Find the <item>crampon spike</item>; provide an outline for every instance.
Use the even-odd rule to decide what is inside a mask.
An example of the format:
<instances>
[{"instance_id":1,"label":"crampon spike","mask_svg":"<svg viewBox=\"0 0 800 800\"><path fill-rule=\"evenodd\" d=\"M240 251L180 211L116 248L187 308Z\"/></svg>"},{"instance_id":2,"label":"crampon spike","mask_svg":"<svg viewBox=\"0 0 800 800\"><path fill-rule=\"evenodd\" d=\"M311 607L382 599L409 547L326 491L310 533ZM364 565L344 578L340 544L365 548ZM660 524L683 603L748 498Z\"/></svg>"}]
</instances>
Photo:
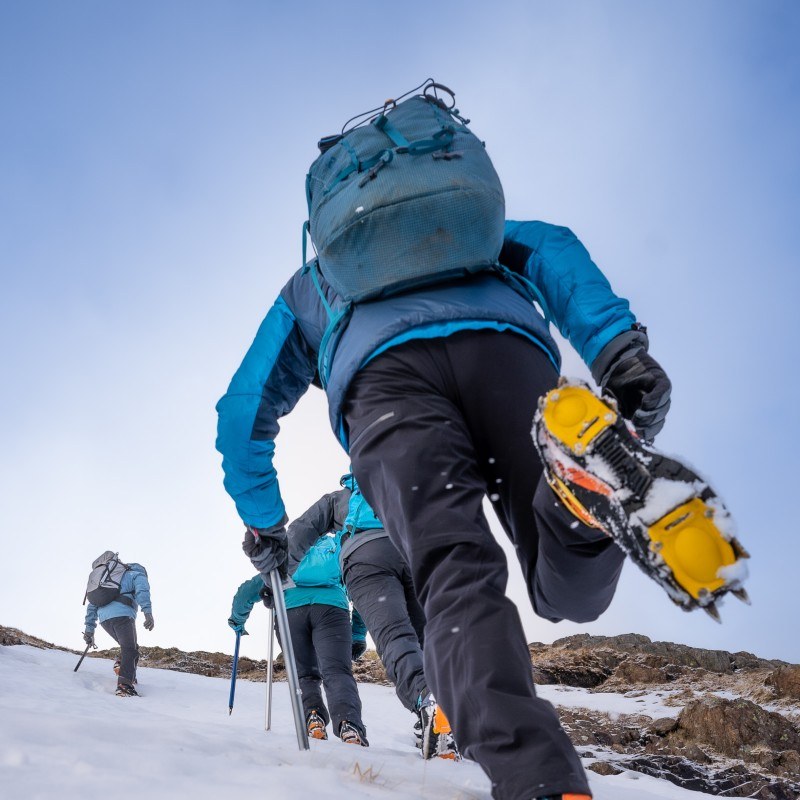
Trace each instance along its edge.
<instances>
[{"instance_id":1,"label":"crampon spike","mask_svg":"<svg viewBox=\"0 0 800 800\"><path fill-rule=\"evenodd\" d=\"M732 539L731 544L738 558L747 559L751 557L749 552L745 549L737 539Z\"/></svg>"},{"instance_id":2,"label":"crampon spike","mask_svg":"<svg viewBox=\"0 0 800 800\"><path fill-rule=\"evenodd\" d=\"M747 605L751 605L751 600L748 593L745 589L740 587L740 588L730 590L731 594L739 600Z\"/></svg>"},{"instance_id":3,"label":"crampon spike","mask_svg":"<svg viewBox=\"0 0 800 800\"><path fill-rule=\"evenodd\" d=\"M709 604L702 606L703 610L713 619L718 623L722 624L722 620L718 610L714 602L709 603Z\"/></svg>"}]
</instances>

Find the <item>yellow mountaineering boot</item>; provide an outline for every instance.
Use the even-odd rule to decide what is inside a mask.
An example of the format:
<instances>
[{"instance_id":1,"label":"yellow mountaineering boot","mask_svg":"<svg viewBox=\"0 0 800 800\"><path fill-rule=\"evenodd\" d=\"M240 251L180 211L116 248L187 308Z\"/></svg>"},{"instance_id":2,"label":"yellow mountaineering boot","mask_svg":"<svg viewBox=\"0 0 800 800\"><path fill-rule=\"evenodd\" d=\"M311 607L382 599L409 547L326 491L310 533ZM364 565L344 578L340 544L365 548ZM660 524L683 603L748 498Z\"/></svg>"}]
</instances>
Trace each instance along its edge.
<instances>
[{"instance_id":1,"label":"yellow mountaineering boot","mask_svg":"<svg viewBox=\"0 0 800 800\"><path fill-rule=\"evenodd\" d=\"M587 525L601 529L617 543L640 568L664 588L671 599L687 611L700 607L719 622L715 601L729 592L749 603L742 585L748 574L743 559L750 557L733 534L733 522L723 503L706 481L684 464L647 446L628 428L611 397L599 397L583 382L561 378L558 387L540 399L532 434L550 486L573 515Z\"/></svg>"}]
</instances>

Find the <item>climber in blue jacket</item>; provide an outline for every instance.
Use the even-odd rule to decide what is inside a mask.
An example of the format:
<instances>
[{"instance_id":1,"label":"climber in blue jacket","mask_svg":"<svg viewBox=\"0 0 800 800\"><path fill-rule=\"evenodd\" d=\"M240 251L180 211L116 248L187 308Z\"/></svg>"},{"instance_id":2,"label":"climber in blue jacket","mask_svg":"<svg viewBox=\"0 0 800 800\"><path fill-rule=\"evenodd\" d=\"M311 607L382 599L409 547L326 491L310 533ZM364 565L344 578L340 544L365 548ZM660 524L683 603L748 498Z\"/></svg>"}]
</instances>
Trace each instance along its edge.
<instances>
[{"instance_id":1,"label":"climber in blue jacket","mask_svg":"<svg viewBox=\"0 0 800 800\"><path fill-rule=\"evenodd\" d=\"M604 532L578 521L549 488L530 433L537 400L557 385L561 358L543 313L500 272L479 272L355 305L340 336L329 335L329 322L347 305L313 265L300 267L281 290L218 406L217 448L223 455L224 482L246 527L243 549L261 574L285 567L287 518L273 461L280 418L291 411L312 383L325 383L331 427L348 454L360 487L409 565L425 615L425 675L436 698L446 712L463 753L481 765L493 782L495 797L513 800L569 793L589 795L588 784L581 763L550 704L536 696L524 632L515 605L506 597L507 561L484 516L481 503L487 495L516 550L534 610L546 619L595 620L611 603L625 555ZM662 428L669 406L670 382L648 350L648 337L624 299L617 296L578 238L569 229L542 222L506 221L500 264L536 287L550 320L583 358L598 383L614 394L624 415L648 441Z\"/></svg>"}]
</instances>

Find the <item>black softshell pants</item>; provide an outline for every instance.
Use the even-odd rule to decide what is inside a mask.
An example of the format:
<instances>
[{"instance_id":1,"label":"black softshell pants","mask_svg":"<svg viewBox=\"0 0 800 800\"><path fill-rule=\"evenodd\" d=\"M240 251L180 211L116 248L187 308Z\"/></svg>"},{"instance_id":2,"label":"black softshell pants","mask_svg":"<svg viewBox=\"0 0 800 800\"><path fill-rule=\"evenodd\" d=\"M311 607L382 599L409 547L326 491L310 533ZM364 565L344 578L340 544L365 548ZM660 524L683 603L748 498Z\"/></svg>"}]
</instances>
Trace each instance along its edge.
<instances>
[{"instance_id":1,"label":"black softshell pants","mask_svg":"<svg viewBox=\"0 0 800 800\"><path fill-rule=\"evenodd\" d=\"M387 536L369 541L353 550L347 557L343 565L343 577L350 599L367 626L388 676L394 684L398 698L409 711L415 711L417 700L427 689L424 671L422 651L425 619L423 610L416 596L409 566Z\"/></svg>"},{"instance_id":2,"label":"black softshell pants","mask_svg":"<svg viewBox=\"0 0 800 800\"><path fill-rule=\"evenodd\" d=\"M352 629L348 610L330 605L306 605L286 610L301 690L305 718L315 709L327 726L332 721L333 732L337 737L342 722L346 720L353 724L363 735L367 734L362 719L362 708L356 682L352 673ZM321 690L324 685L327 707L323 699Z\"/></svg>"},{"instance_id":3,"label":"black softshell pants","mask_svg":"<svg viewBox=\"0 0 800 800\"><path fill-rule=\"evenodd\" d=\"M101 623L102 628L120 645L120 670L118 676L118 685L123 685L133 686L136 680L136 670L139 659L139 654L135 622L131 617L124 616L111 618Z\"/></svg>"},{"instance_id":4,"label":"black softshell pants","mask_svg":"<svg viewBox=\"0 0 800 800\"><path fill-rule=\"evenodd\" d=\"M456 739L466 756L478 762L490 777L496 800L525 800L564 792L589 793L585 772L550 703L536 697L524 631L515 605L506 597L507 565L504 553L492 535L482 509L483 496L488 495L505 530L515 546L535 612L548 619L593 620L610 604L624 557L610 539L580 523L563 508L542 478L543 469L530 436L537 399L556 384L557 373L544 352L522 336L508 332L466 331L444 338L412 341L386 351L364 367L352 383L344 409L354 473L364 493L410 565L416 589L426 616L424 663L427 681L449 718Z\"/></svg>"}]
</instances>

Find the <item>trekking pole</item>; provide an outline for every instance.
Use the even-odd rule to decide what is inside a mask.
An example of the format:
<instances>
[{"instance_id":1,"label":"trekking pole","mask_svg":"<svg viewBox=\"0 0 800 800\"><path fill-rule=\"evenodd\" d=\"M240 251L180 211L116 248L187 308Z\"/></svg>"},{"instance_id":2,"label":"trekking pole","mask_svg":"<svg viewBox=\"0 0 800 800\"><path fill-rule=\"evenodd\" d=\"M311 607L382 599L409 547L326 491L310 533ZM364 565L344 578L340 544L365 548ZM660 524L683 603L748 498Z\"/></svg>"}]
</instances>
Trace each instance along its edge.
<instances>
[{"instance_id":1,"label":"trekking pole","mask_svg":"<svg viewBox=\"0 0 800 800\"><path fill-rule=\"evenodd\" d=\"M97 645L93 643L88 644L74 669L74 672L77 672L88 652L90 648L97 649Z\"/></svg>"},{"instance_id":2,"label":"trekking pole","mask_svg":"<svg viewBox=\"0 0 800 800\"><path fill-rule=\"evenodd\" d=\"M269 608L268 635L269 644L268 649L267 684L266 704L265 713L265 731L271 731L272 684L273 682L273 669L274 663L273 654L274 632L274 625L275 615L274 608Z\"/></svg>"},{"instance_id":3,"label":"trekking pole","mask_svg":"<svg viewBox=\"0 0 800 800\"><path fill-rule=\"evenodd\" d=\"M235 650L233 658L232 672L231 685L229 699L229 715L231 715L234 704L234 698L236 681L238 664L239 648L241 635L240 631L236 631L236 637Z\"/></svg>"},{"instance_id":4,"label":"trekking pole","mask_svg":"<svg viewBox=\"0 0 800 800\"><path fill-rule=\"evenodd\" d=\"M300 750L310 750L308 735L303 712L301 692L288 622L288 618L279 571L275 569L270 572L271 585L278 629L281 633L282 639L281 643L284 655L287 678L289 685L298 743Z\"/></svg>"}]
</instances>

